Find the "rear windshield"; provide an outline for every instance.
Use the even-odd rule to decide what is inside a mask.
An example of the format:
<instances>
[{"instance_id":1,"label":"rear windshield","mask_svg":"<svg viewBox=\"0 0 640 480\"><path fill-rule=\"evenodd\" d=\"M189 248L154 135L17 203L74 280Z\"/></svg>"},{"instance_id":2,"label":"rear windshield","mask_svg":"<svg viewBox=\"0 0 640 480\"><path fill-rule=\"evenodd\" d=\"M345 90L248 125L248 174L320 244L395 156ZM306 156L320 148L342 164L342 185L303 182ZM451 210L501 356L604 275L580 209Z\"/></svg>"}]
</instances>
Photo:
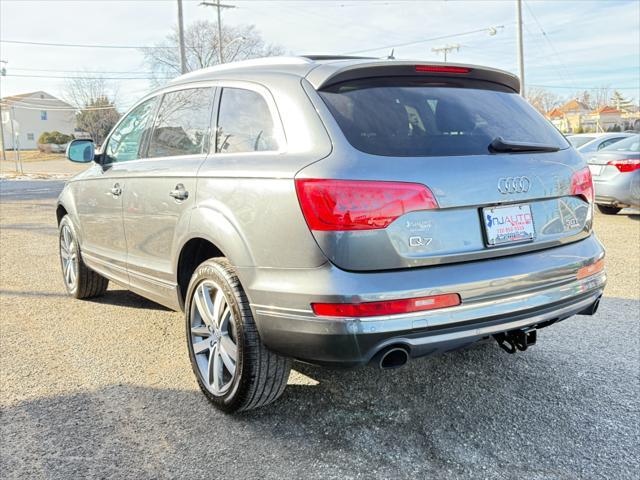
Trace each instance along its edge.
<instances>
[{"instance_id":1,"label":"rear windshield","mask_svg":"<svg viewBox=\"0 0 640 480\"><path fill-rule=\"evenodd\" d=\"M622 152L640 153L640 135L634 135L620 141L616 142L599 151L617 152L615 151Z\"/></svg>"},{"instance_id":2,"label":"rear windshield","mask_svg":"<svg viewBox=\"0 0 640 480\"><path fill-rule=\"evenodd\" d=\"M578 136L568 136L567 138L569 141L573 146L573 147L578 148L595 139L595 137L591 137L585 136L586 137Z\"/></svg>"},{"instance_id":3,"label":"rear windshield","mask_svg":"<svg viewBox=\"0 0 640 480\"><path fill-rule=\"evenodd\" d=\"M342 83L319 92L348 140L357 149L370 154L389 156L443 156L488 154L490 143L498 136L508 141L543 144L563 149L568 147L566 140L550 123L517 94L507 91L479 88L463 88L439 83L434 86L412 80L395 80L385 79Z\"/></svg>"}]
</instances>

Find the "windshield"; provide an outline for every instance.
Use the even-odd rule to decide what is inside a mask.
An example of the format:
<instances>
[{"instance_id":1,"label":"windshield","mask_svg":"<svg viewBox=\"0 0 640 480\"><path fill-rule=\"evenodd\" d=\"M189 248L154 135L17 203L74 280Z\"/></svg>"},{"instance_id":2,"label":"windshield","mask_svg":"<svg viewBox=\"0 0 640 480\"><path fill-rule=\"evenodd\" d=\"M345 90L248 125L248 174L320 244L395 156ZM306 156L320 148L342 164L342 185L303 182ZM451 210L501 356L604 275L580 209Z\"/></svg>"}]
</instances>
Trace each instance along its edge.
<instances>
[{"instance_id":1,"label":"windshield","mask_svg":"<svg viewBox=\"0 0 640 480\"><path fill-rule=\"evenodd\" d=\"M555 128L520 96L510 91L498 91L499 86L491 84L489 88L462 88L455 86L429 85L423 81L396 79L382 79L342 83L319 92L348 140L356 148L367 153L389 156L443 156L488 154L491 142L498 137L510 142L535 143L560 148L568 148L566 140Z\"/></svg>"},{"instance_id":2,"label":"windshield","mask_svg":"<svg viewBox=\"0 0 640 480\"><path fill-rule=\"evenodd\" d=\"M640 153L640 134L634 135L620 141L616 142L609 146L600 151L617 152L625 152Z\"/></svg>"},{"instance_id":3,"label":"windshield","mask_svg":"<svg viewBox=\"0 0 640 480\"><path fill-rule=\"evenodd\" d=\"M567 138L574 148L578 148L595 139L595 137L583 136L568 136Z\"/></svg>"}]
</instances>

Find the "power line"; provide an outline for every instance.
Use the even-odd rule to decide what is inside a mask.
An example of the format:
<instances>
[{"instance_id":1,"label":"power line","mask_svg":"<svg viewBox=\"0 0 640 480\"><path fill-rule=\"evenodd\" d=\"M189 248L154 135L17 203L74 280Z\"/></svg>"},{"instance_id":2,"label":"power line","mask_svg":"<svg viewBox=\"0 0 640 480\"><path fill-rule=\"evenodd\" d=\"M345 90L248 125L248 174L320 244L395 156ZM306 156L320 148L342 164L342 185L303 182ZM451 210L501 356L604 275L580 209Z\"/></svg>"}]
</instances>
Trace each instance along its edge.
<instances>
[{"instance_id":1,"label":"power line","mask_svg":"<svg viewBox=\"0 0 640 480\"><path fill-rule=\"evenodd\" d=\"M602 88L606 88L602 86L566 86L554 85L532 84L528 84L531 86L542 88L564 89L583 90L596 90ZM611 89L616 90L637 90L639 87L610 87Z\"/></svg>"},{"instance_id":2,"label":"power line","mask_svg":"<svg viewBox=\"0 0 640 480\"><path fill-rule=\"evenodd\" d=\"M54 107L43 105L37 105L29 104L29 106L22 105L15 102L9 103L0 103L0 106L4 108L12 108L28 110L35 110L58 111L88 111L101 110L116 109L116 106L94 107L83 107L79 108L73 107Z\"/></svg>"},{"instance_id":3,"label":"power line","mask_svg":"<svg viewBox=\"0 0 640 480\"><path fill-rule=\"evenodd\" d=\"M562 61L559 53L552 42L550 38L547 34L528 2L523 0L527 9L532 16L534 20L541 32L543 37L548 44L552 50L557 59L557 63L564 72L569 80L568 83L572 84L573 82L572 78L568 70L565 65Z\"/></svg>"},{"instance_id":4,"label":"power line","mask_svg":"<svg viewBox=\"0 0 640 480\"><path fill-rule=\"evenodd\" d=\"M141 74L151 75L155 73L151 71L137 71L139 72L131 71L98 71L90 70L92 71L80 70L71 70L49 69L25 68L11 67L11 70L25 71L30 72L46 72L69 73L75 73L98 74Z\"/></svg>"},{"instance_id":5,"label":"power line","mask_svg":"<svg viewBox=\"0 0 640 480\"><path fill-rule=\"evenodd\" d=\"M504 28L504 24L499 26L489 27L463 32L434 37L397 44L387 45L374 48L365 49L343 53L347 55L357 54L382 50L387 50L391 48L396 48L434 41L468 35L476 33L491 31L492 28Z\"/></svg>"},{"instance_id":6,"label":"power line","mask_svg":"<svg viewBox=\"0 0 640 480\"><path fill-rule=\"evenodd\" d=\"M28 45L41 46L69 47L86 48L95 48L118 49L176 49L179 47L173 46L144 46L122 45L92 44L80 44L60 43L40 42L30 41L12 40L0 39L0 42L4 43Z\"/></svg>"},{"instance_id":7,"label":"power line","mask_svg":"<svg viewBox=\"0 0 640 480\"><path fill-rule=\"evenodd\" d=\"M79 76L67 76L45 75L16 74L6 74L5 77L35 78L58 79L85 79L89 80L93 79L108 80L170 80L176 77L101 77Z\"/></svg>"}]
</instances>

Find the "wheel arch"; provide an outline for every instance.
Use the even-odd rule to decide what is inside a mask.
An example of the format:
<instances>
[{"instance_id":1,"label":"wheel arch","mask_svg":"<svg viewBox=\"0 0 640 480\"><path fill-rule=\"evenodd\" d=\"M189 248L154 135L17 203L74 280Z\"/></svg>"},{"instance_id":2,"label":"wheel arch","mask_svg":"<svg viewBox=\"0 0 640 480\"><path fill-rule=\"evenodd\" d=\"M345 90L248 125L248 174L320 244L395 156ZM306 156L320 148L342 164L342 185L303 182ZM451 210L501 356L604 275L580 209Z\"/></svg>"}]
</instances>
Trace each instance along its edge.
<instances>
[{"instance_id":1,"label":"wheel arch","mask_svg":"<svg viewBox=\"0 0 640 480\"><path fill-rule=\"evenodd\" d=\"M68 214L68 212L66 208L62 203L58 202L56 209L56 213L57 225L59 226L61 221L64 216Z\"/></svg>"},{"instance_id":2,"label":"wheel arch","mask_svg":"<svg viewBox=\"0 0 640 480\"><path fill-rule=\"evenodd\" d=\"M211 208L201 207L193 210L189 224L189 235L181 239L175 258L175 272L180 304L184 308L187 289L191 277L197 266L207 259L217 257L224 257L234 266L254 266L254 261L246 241L232 222L219 212Z\"/></svg>"}]
</instances>

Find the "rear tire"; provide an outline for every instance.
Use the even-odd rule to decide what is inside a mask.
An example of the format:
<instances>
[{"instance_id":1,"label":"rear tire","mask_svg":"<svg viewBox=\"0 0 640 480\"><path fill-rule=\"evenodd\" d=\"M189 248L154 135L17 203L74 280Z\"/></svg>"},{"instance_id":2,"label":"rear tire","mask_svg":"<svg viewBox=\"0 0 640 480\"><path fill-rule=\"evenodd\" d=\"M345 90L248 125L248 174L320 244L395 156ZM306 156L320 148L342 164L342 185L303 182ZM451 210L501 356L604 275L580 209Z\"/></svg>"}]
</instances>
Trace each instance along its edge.
<instances>
[{"instance_id":1,"label":"rear tire","mask_svg":"<svg viewBox=\"0 0 640 480\"><path fill-rule=\"evenodd\" d=\"M291 367L291 360L268 350L261 342L246 295L232 266L225 258L214 258L204 262L196 269L190 281L186 297L185 313L187 341L190 361L200 388L204 394L215 406L224 411L231 412L254 409L271 403L280 397L286 387Z\"/></svg>"},{"instance_id":2,"label":"rear tire","mask_svg":"<svg viewBox=\"0 0 640 480\"><path fill-rule=\"evenodd\" d=\"M108 287L109 280L95 272L85 265L83 261L75 229L68 215L65 215L60 222L59 227L59 251L64 283L67 293L72 296L78 299L90 298L100 296L104 294Z\"/></svg>"},{"instance_id":3,"label":"rear tire","mask_svg":"<svg viewBox=\"0 0 640 480\"><path fill-rule=\"evenodd\" d=\"M620 212L622 209L618 207L603 205L598 204L597 207L599 211L603 214L608 215L614 215Z\"/></svg>"}]
</instances>

